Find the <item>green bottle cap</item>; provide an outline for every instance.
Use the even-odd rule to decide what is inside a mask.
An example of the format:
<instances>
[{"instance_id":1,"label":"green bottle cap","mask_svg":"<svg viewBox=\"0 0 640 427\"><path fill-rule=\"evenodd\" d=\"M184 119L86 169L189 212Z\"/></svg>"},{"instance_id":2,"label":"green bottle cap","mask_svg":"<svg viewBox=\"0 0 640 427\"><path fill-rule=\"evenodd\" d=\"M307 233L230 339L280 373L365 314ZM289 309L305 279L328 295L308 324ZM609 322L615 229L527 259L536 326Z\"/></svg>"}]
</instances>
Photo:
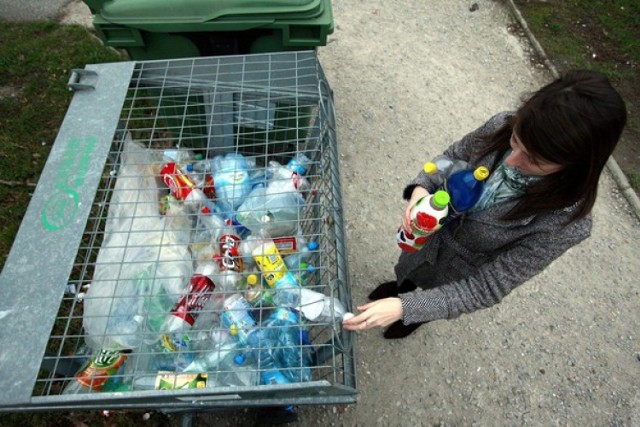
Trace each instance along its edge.
<instances>
[{"instance_id":1,"label":"green bottle cap","mask_svg":"<svg viewBox=\"0 0 640 427\"><path fill-rule=\"evenodd\" d=\"M447 191L442 190L438 190L433 196L432 200L433 200L434 205L440 208L444 208L445 207L449 204L450 200L450 196Z\"/></svg>"}]
</instances>

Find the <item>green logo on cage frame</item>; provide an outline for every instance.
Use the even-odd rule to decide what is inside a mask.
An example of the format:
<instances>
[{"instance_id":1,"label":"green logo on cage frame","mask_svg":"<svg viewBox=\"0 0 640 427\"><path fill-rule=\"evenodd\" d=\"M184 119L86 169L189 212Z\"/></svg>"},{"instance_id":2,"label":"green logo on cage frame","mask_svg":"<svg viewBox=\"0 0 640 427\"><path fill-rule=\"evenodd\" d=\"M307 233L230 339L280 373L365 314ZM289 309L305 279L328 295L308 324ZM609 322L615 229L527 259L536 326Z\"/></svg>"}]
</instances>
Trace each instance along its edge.
<instances>
[{"instance_id":1,"label":"green logo on cage frame","mask_svg":"<svg viewBox=\"0 0 640 427\"><path fill-rule=\"evenodd\" d=\"M41 217L43 226L46 230L53 231L59 230L65 227L76 217L80 203L77 189L81 187L88 172L92 153L97 142L95 138L88 138L84 139L70 139L62 155L61 166L56 172L54 183L55 190L47 199Z\"/></svg>"}]
</instances>

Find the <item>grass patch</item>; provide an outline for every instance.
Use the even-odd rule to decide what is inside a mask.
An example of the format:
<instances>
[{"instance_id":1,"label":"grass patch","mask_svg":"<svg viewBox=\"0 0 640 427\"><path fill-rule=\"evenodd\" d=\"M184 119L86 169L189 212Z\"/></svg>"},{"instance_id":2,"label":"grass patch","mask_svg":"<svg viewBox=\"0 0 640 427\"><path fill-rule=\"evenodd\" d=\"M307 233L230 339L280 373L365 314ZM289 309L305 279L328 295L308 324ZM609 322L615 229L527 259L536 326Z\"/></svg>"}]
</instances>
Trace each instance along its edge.
<instances>
[{"instance_id":1,"label":"grass patch","mask_svg":"<svg viewBox=\"0 0 640 427\"><path fill-rule=\"evenodd\" d=\"M531 30L545 50L549 58L561 73L570 69L580 68L598 71L608 76L625 100L628 112L628 124L615 151L614 156L636 192L640 191L640 148L637 143L640 136L640 73L638 69L640 62L640 0L570 0L540 1L516 0L517 5Z\"/></svg>"},{"instance_id":2,"label":"grass patch","mask_svg":"<svg viewBox=\"0 0 640 427\"><path fill-rule=\"evenodd\" d=\"M70 102L72 95L66 86L72 68L83 68L87 64L119 61L124 59L113 50L106 48L84 28L79 26L63 26L50 22L12 23L0 20L0 40L11 40L11 43L0 43L0 181L0 216L4 219L0 237L0 253L3 265L30 199L31 193L44 165Z\"/></svg>"}]
</instances>

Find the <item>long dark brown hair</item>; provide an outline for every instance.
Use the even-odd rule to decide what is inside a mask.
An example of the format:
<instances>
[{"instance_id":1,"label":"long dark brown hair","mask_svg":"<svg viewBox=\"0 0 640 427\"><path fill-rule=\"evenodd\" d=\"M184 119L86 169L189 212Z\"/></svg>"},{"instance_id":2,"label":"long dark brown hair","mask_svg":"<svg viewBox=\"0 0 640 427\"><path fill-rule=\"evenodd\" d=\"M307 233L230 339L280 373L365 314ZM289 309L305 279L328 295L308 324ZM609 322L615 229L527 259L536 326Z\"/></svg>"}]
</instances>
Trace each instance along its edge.
<instances>
[{"instance_id":1,"label":"long dark brown hair","mask_svg":"<svg viewBox=\"0 0 640 427\"><path fill-rule=\"evenodd\" d=\"M577 206L569 222L585 217L591 211L596 199L599 177L609 157L616 146L626 122L626 109L624 101L605 76L594 71L576 70L568 73L534 93L522 105L510 121L488 138L488 145L481 155L497 153L497 160L501 159L510 147L509 142L512 132L516 133L529 154L542 160L562 165L562 169L531 185L504 219L516 219L573 206Z\"/></svg>"}]
</instances>

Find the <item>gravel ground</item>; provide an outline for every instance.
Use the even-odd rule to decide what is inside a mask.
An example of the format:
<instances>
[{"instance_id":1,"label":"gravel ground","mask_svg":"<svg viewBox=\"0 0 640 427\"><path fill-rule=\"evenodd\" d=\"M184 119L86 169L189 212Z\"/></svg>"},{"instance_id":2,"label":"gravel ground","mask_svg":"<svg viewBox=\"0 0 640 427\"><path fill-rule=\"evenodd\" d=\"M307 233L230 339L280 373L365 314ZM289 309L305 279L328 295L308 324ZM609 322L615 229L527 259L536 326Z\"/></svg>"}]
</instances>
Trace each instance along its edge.
<instances>
[{"instance_id":1,"label":"gravel ground","mask_svg":"<svg viewBox=\"0 0 640 427\"><path fill-rule=\"evenodd\" d=\"M406 340L384 341L379 330L359 334L357 346L359 391L358 405L300 407L298 425L453 425L525 425L640 426L640 357L638 293L640 227L608 173L603 176L592 237L557 260L547 270L516 290L496 307L448 321L437 321L423 327ZM393 278L393 267L399 253L393 238L405 205L401 198L402 187L417 173L423 163L496 112L517 107L521 95L551 80L550 72L531 61L532 50L527 41L511 30L514 21L504 1L480 0L474 12L471 1L449 0L413 1L333 0L336 29L327 46L320 49L320 59L335 94L348 249L354 304L364 303L367 293L379 282ZM220 426L250 424L255 419L247 412L198 416L199 424Z\"/></svg>"}]
</instances>

